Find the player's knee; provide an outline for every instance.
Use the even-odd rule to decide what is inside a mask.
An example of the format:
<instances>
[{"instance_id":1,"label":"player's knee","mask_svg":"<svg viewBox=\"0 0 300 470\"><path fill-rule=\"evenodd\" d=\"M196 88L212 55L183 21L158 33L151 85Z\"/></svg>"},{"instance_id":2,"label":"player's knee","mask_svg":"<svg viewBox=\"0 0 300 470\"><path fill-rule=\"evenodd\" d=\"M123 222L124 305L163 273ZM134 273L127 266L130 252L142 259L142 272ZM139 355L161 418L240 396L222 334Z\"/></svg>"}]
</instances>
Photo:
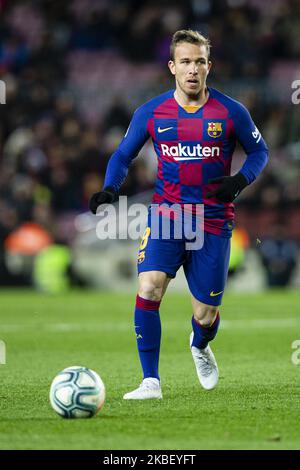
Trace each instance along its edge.
<instances>
[{"instance_id":1,"label":"player's knee","mask_svg":"<svg viewBox=\"0 0 300 470\"><path fill-rule=\"evenodd\" d=\"M211 306L203 304L200 305L194 308L194 315L198 322L204 327L210 327L214 322L216 318L218 313L219 307Z\"/></svg>"},{"instance_id":2,"label":"player's knee","mask_svg":"<svg viewBox=\"0 0 300 470\"><path fill-rule=\"evenodd\" d=\"M143 298L148 300L159 301L160 301L162 297L163 288L164 287L152 281L142 281L139 286L138 295Z\"/></svg>"},{"instance_id":3,"label":"player's knee","mask_svg":"<svg viewBox=\"0 0 300 470\"><path fill-rule=\"evenodd\" d=\"M139 287L138 294L139 296L148 300L159 301L162 299L166 286L168 282L166 274L161 272L143 272L139 274Z\"/></svg>"}]
</instances>

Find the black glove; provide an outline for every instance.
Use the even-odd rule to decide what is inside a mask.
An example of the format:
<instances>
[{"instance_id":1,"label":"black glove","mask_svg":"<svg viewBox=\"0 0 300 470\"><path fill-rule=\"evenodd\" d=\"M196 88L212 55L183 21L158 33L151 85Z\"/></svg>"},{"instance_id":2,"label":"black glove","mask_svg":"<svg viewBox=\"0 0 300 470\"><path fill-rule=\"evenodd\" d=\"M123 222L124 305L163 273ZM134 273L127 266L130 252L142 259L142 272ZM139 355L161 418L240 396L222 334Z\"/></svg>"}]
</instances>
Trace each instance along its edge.
<instances>
[{"instance_id":1,"label":"black glove","mask_svg":"<svg viewBox=\"0 0 300 470\"><path fill-rule=\"evenodd\" d=\"M115 202L118 198L118 194L112 187L108 187L101 191L94 194L93 194L89 202L89 207L90 211L94 214L96 214L97 210L98 207L103 204Z\"/></svg>"},{"instance_id":2,"label":"black glove","mask_svg":"<svg viewBox=\"0 0 300 470\"><path fill-rule=\"evenodd\" d=\"M220 202L232 202L239 194L248 184L248 183L245 177L242 173L238 173L233 176L224 176L212 179L207 183L222 183L215 190L208 192L205 196L206 198L210 198L215 196Z\"/></svg>"}]
</instances>

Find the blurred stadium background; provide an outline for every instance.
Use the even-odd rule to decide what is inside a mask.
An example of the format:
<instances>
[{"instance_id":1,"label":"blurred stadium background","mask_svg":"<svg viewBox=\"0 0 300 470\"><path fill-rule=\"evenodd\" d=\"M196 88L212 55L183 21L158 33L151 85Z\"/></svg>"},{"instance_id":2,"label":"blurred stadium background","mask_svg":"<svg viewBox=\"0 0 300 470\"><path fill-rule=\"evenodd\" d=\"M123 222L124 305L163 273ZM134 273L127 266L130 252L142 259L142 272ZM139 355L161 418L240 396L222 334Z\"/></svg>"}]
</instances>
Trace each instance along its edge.
<instances>
[{"instance_id":1,"label":"blurred stadium background","mask_svg":"<svg viewBox=\"0 0 300 470\"><path fill-rule=\"evenodd\" d=\"M213 67L209 84L241 101L248 107L270 148L270 163L258 181L240 196L236 205L237 223L233 244L229 289L254 291L270 286L300 286L298 243L300 238L300 106L292 103L292 82L300 77L300 3L296 0L201 0L169 1L73 0L62 2L48 0L24 1L0 0L0 79L6 83L6 103L0 106L0 286L33 286L47 292L63 291L71 285L92 286L104 289L133 289L136 284L135 260L138 247L138 241L114 240L101 243L96 236L97 218L88 213L88 201L91 194L101 188L108 159L124 134L134 109L148 99L174 86L167 67L170 39L175 30L189 27L200 31L211 38ZM132 202L141 201L148 204L153 186L156 168L155 154L149 141L136 160L122 189L122 194L130 196ZM243 162L243 152L238 148L233 163L233 173ZM180 273L172 289L186 288Z\"/></svg>"}]
</instances>

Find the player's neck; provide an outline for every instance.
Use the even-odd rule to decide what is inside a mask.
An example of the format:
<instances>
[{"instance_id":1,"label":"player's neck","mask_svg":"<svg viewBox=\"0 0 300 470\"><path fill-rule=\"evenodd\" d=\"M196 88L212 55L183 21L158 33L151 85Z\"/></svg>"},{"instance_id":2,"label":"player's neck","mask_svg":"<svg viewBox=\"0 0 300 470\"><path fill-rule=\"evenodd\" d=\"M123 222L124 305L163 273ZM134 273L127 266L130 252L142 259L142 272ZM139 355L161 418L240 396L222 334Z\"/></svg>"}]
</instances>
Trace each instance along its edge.
<instances>
[{"instance_id":1,"label":"player's neck","mask_svg":"<svg viewBox=\"0 0 300 470\"><path fill-rule=\"evenodd\" d=\"M174 97L178 104L183 107L188 106L193 106L202 107L208 100L209 96L209 92L207 88L208 87L206 87L202 89L197 97L191 97L184 93L180 88L176 88L175 92L174 93Z\"/></svg>"}]
</instances>

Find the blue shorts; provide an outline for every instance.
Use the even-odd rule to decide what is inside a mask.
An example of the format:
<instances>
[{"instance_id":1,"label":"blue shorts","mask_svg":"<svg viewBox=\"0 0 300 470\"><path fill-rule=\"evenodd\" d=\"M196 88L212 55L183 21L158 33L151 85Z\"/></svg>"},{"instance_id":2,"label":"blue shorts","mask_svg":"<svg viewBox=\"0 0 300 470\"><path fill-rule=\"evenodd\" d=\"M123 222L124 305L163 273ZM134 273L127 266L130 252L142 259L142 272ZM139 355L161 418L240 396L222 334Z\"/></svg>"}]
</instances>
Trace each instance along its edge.
<instances>
[{"instance_id":1,"label":"blue shorts","mask_svg":"<svg viewBox=\"0 0 300 470\"><path fill-rule=\"evenodd\" d=\"M221 237L204 231L203 246L199 249L186 250L186 238L178 239L172 237L169 239L162 239L161 234L152 238L151 223L144 232L138 255L138 273L155 270L164 272L171 278L175 277L178 269L183 266L188 285L193 296L198 300L206 304L216 306L221 304L227 278L230 253L230 238Z\"/></svg>"}]
</instances>

